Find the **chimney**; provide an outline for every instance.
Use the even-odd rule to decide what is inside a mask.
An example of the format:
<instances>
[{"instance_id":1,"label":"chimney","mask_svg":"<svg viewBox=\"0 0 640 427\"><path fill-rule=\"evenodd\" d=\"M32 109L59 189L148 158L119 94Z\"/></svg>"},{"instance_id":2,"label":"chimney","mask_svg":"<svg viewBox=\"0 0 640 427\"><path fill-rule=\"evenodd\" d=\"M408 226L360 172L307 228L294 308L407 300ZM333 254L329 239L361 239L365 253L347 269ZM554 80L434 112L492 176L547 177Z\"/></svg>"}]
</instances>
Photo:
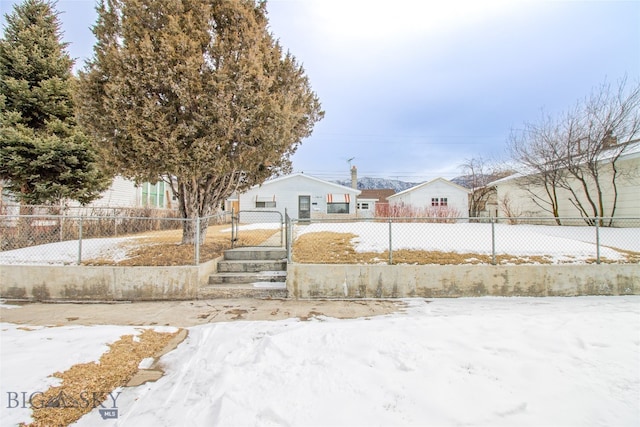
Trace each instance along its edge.
<instances>
[{"instance_id":1,"label":"chimney","mask_svg":"<svg viewBox=\"0 0 640 427\"><path fill-rule=\"evenodd\" d=\"M357 169L355 165L351 167L351 186L353 189L357 189Z\"/></svg>"}]
</instances>

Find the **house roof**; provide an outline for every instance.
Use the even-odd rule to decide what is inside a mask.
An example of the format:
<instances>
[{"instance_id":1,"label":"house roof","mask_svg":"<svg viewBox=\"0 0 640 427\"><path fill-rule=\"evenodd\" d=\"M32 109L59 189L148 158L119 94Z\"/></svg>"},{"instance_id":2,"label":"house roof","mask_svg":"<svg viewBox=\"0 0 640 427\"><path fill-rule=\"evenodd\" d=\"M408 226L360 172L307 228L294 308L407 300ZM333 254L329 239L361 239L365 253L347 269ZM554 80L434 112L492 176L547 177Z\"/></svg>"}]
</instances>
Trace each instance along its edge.
<instances>
[{"instance_id":1,"label":"house roof","mask_svg":"<svg viewBox=\"0 0 640 427\"><path fill-rule=\"evenodd\" d=\"M359 199L363 199L376 200L380 203L386 203L389 196L395 194L395 189L363 189L358 197Z\"/></svg>"},{"instance_id":2,"label":"house roof","mask_svg":"<svg viewBox=\"0 0 640 427\"><path fill-rule=\"evenodd\" d=\"M430 181L420 184L400 192L392 195L387 198L391 199L401 195L407 194L420 188L428 186L436 182L441 181L445 183L466 193L470 193L471 190L454 183L444 178L440 177Z\"/></svg>"},{"instance_id":3,"label":"house roof","mask_svg":"<svg viewBox=\"0 0 640 427\"><path fill-rule=\"evenodd\" d=\"M292 179L299 177L325 185L343 193L348 193L353 194L357 196L362 192L356 189L320 179L300 172L276 178L266 181L261 184L256 185L250 188L253 189L263 187L267 185Z\"/></svg>"},{"instance_id":4,"label":"house roof","mask_svg":"<svg viewBox=\"0 0 640 427\"><path fill-rule=\"evenodd\" d=\"M622 154L620 155L619 160L630 158L634 158L640 156L640 139L636 139L625 143L627 147L623 147L624 150ZM535 172L528 173L524 172L518 172L513 174L491 182L485 186L490 187L500 184L529 175L534 175L537 173ZM606 156L599 160L604 161L613 157L611 156ZM614 146L611 148L619 148L619 146Z\"/></svg>"}]
</instances>

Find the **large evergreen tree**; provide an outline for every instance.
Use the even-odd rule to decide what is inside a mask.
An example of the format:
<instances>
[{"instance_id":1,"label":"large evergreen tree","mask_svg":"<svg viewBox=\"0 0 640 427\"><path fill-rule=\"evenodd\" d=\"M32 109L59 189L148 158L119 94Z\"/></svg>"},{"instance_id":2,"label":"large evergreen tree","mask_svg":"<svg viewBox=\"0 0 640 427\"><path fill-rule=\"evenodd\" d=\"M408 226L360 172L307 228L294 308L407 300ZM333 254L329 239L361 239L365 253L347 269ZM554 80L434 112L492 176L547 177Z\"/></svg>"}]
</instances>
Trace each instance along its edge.
<instances>
[{"instance_id":1,"label":"large evergreen tree","mask_svg":"<svg viewBox=\"0 0 640 427\"><path fill-rule=\"evenodd\" d=\"M66 51L66 43L61 42L60 24L52 3L41 0L27 0L14 8L13 13L6 15L6 27L0 43L0 179L5 180L5 187L22 202L33 203L56 203L66 199L77 200L83 204L95 199L110 183L96 163L96 155L87 138L76 126L71 86L73 77L71 73L73 62Z\"/></svg>"},{"instance_id":2,"label":"large evergreen tree","mask_svg":"<svg viewBox=\"0 0 640 427\"><path fill-rule=\"evenodd\" d=\"M99 18L94 30L97 40L94 56L80 76L80 120L98 142L106 156L117 165L121 174L139 181L163 179L170 184L185 218L205 217L228 196L290 169L290 156L323 114L303 70L292 55L285 52L269 32L265 3L247 0L102 0L98 7ZM195 238L192 221L186 221L183 231L183 243L192 243ZM206 221L202 225L201 242L206 232Z\"/></svg>"}]
</instances>

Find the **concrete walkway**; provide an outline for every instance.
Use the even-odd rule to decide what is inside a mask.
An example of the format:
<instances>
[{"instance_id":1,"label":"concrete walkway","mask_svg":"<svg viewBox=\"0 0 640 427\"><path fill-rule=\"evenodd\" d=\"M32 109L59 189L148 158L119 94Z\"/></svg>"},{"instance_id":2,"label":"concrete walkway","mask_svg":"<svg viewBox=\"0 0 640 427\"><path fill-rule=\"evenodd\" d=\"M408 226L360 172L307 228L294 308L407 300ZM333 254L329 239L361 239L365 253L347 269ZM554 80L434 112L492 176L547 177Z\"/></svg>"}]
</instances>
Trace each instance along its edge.
<instances>
[{"instance_id":1,"label":"concrete walkway","mask_svg":"<svg viewBox=\"0 0 640 427\"><path fill-rule=\"evenodd\" d=\"M247 299L219 300L119 303L109 304L29 303L18 305L7 302L0 304L0 322L47 326L107 324L116 325L138 325L143 326L160 325L186 327L207 323L240 320L279 320L289 318L299 318L303 321L315 316L325 316L339 318L368 317L387 314L403 310L406 304L401 301L377 300L269 300Z\"/></svg>"}]
</instances>

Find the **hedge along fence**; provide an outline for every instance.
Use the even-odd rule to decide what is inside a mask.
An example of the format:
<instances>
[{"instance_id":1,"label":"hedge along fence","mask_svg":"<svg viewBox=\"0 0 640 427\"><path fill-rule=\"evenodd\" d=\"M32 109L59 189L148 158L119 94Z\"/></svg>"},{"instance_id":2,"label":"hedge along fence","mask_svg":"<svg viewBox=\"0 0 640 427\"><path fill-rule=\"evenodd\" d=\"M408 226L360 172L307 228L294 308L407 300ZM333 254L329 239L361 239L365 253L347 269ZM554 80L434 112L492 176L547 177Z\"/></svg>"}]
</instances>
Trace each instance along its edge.
<instances>
[{"instance_id":1,"label":"hedge along fence","mask_svg":"<svg viewBox=\"0 0 640 427\"><path fill-rule=\"evenodd\" d=\"M411 205L403 204L376 203L375 212L376 218L389 219L397 221L407 221L413 219L428 219L433 222L447 222L454 223L458 219L462 217L462 213L457 209L450 207L433 207L417 208Z\"/></svg>"}]
</instances>

